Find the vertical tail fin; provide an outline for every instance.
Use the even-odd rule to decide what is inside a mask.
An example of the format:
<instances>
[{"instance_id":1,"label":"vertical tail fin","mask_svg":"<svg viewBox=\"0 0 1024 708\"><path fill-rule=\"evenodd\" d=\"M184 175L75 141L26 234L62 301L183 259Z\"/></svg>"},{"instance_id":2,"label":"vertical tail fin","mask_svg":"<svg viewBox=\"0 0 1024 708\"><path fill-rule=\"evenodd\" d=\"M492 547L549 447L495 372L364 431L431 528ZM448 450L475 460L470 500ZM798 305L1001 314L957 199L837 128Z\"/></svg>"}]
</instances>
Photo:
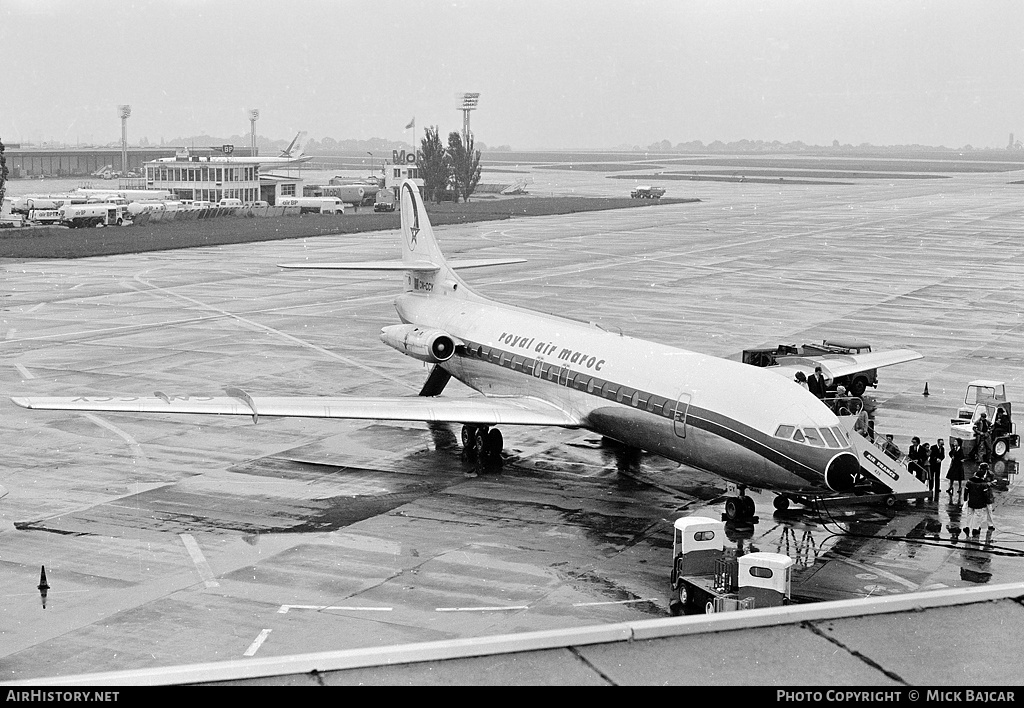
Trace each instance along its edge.
<instances>
[{"instance_id":1,"label":"vertical tail fin","mask_svg":"<svg viewBox=\"0 0 1024 708\"><path fill-rule=\"evenodd\" d=\"M446 291L468 293L469 289L448 264L438 244L417 186L412 180L405 180L400 187L400 206L402 241L402 262L412 267L407 271L406 290L432 293ZM430 265L429 269L418 269L416 265L423 266Z\"/></svg>"},{"instance_id":2,"label":"vertical tail fin","mask_svg":"<svg viewBox=\"0 0 1024 708\"><path fill-rule=\"evenodd\" d=\"M282 157L299 157L303 155L304 139L307 133L301 130L280 155Z\"/></svg>"}]
</instances>

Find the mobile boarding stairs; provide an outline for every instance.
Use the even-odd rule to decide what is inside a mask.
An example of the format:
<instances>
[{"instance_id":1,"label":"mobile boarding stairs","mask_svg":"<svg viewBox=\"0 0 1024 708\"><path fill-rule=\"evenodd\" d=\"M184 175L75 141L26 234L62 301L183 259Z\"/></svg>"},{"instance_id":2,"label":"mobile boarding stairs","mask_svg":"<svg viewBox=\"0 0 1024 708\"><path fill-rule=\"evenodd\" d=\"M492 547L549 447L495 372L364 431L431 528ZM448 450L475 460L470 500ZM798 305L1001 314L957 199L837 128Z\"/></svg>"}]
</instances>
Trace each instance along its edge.
<instances>
[{"instance_id":1,"label":"mobile boarding stairs","mask_svg":"<svg viewBox=\"0 0 1024 708\"><path fill-rule=\"evenodd\" d=\"M896 459L883 448L884 438L877 435L874 442L853 429L858 416L839 414L839 420L857 455L861 468L861 477L853 492L817 497L786 495L806 506L821 505L847 506L882 502L891 508L900 500L927 499L933 496L926 483L918 479L908 466L909 460L906 455L900 454ZM936 483L941 485L941 480Z\"/></svg>"}]
</instances>

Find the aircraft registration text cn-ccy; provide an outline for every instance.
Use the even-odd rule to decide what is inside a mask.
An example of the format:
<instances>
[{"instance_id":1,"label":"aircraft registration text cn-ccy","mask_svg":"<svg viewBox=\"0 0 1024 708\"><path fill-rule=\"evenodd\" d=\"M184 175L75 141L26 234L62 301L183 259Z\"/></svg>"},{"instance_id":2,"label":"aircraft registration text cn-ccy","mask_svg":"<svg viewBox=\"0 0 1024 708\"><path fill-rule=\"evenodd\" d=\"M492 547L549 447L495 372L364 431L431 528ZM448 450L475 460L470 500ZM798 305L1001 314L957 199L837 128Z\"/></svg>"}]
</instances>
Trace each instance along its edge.
<instances>
[{"instance_id":1,"label":"aircraft registration text cn-ccy","mask_svg":"<svg viewBox=\"0 0 1024 708\"><path fill-rule=\"evenodd\" d=\"M407 179L400 188L402 260L355 263L288 263L283 268L394 271L405 273L405 290L395 301L401 323L382 328L381 340L403 353L433 366L419 396L359 398L345 397L269 397L229 388L225 397L185 398L161 392L149 397L13 398L25 408L235 415L394 420L461 423L463 445L479 456L498 458L504 443L498 424L581 428L715 474L740 485L741 495L731 500L746 515L753 515L753 500L741 494L745 486L802 494L846 491L853 487L862 465L838 417L816 397L793 382L788 372L762 368L605 331L599 327L491 300L473 291L456 272L462 269L525 262L521 259L447 260L442 254L415 184ZM484 395L480 398L459 399L439 397L452 376Z\"/></svg>"}]
</instances>

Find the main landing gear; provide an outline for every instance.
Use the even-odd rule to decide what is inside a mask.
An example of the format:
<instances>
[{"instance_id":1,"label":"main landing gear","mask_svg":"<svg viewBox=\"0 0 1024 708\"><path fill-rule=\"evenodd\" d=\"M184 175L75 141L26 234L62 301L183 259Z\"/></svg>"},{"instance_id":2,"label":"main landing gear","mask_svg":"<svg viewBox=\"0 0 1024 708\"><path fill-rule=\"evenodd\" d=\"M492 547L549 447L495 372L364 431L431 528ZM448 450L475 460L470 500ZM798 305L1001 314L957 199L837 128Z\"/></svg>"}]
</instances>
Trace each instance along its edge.
<instances>
[{"instance_id":1,"label":"main landing gear","mask_svg":"<svg viewBox=\"0 0 1024 708\"><path fill-rule=\"evenodd\" d=\"M469 455L481 459L488 459L499 460L503 446L503 437L499 429L489 427L485 425L471 425L467 424L462 427L462 440L465 452Z\"/></svg>"},{"instance_id":2,"label":"main landing gear","mask_svg":"<svg viewBox=\"0 0 1024 708\"><path fill-rule=\"evenodd\" d=\"M725 504L725 512L723 515L723 520L733 522L742 522L755 523L757 519L755 515L756 510L754 500L745 494L745 486L739 484L737 496L727 498Z\"/></svg>"}]
</instances>

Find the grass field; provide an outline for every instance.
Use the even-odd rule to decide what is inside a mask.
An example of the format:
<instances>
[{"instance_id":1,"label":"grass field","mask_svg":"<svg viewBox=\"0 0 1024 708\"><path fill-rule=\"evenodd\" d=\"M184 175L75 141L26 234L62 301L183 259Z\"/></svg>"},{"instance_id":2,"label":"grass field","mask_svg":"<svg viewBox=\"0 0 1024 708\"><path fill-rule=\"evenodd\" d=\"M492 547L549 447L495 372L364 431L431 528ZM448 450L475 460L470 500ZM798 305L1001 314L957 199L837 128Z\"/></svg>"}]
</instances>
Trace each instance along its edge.
<instances>
[{"instance_id":1,"label":"grass field","mask_svg":"<svg viewBox=\"0 0 1024 708\"><path fill-rule=\"evenodd\" d=\"M339 216L310 214L290 217L266 218L223 217L217 219L149 224L138 226L73 229L57 227L37 227L0 230L0 258L63 259L296 238L305 238L326 235L399 229L400 213L375 213L368 207L359 211ZM427 209L432 225L443 225L635 207L652 207L658 204L696 202L697 199L636 200L624 198L546 197L523 197L507 199L476 200L469 203L428 205Z\"/></svg>"}]
</instances>

